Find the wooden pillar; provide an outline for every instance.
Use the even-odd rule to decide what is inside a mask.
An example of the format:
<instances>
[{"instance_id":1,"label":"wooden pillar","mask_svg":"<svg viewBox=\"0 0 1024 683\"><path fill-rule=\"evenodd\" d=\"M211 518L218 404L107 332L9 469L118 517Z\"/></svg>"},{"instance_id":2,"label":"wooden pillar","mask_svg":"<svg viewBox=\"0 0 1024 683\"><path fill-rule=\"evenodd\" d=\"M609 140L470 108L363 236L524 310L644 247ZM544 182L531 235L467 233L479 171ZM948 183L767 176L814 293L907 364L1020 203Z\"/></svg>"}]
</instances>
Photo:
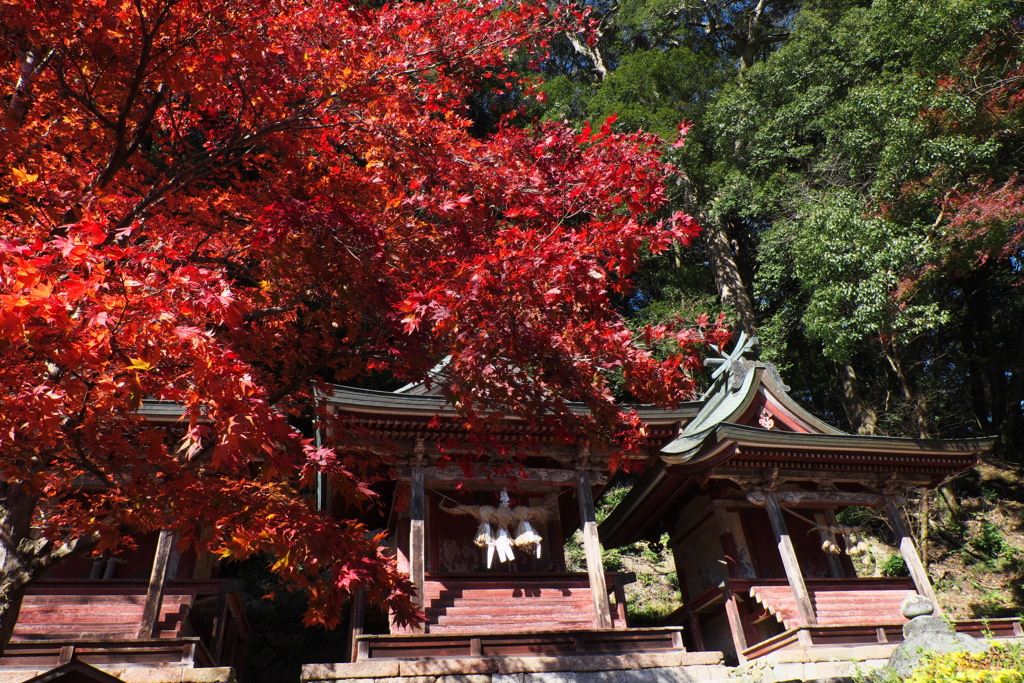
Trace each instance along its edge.
<instances>
[{"instance_id":1,"label":"wooden pillar","mask_svg":"<svg viewBox=\"0 0 1024 683\"><path fill-rule=\"evenodd\" d=\"M893 496L887 496L885 508L889 522L893 530L902 556L909 570L917 592L932 602L935 616L941 615L942 611L930 581L902 515Z\"/></svg>"},{"instance_id":2,"label":"wooden pillar","mask_svg":"<svg viewBox=\"0 0 1024 683\"><path fill-rule=\"evenodd\" d=\"M844 578L849 578L853 579L858 577L857 569L854 565L850 556L844 539L840 538L833 539L840 543L844 550L838 557L839 562L844 572ZM826 520L830 526L836 527L840 526L836 516L836 510L830 508L825 511Z\"/></svg>"},{"instance_id":3,"label":"wooden pillar","mask_svg":"<svg viewBox=\"0 0 1024 683\"><path fill-rule=\"evenodd\" d=\"M624 586L620 581L616 581L613 590L616 602L616 618L618 621L617 628L629 628L629 619L626 604L626 600Z\"/></svg>"},{"instance_id":4,"label":"wooden pillar","mask_svg":"<svg viewBox=\"0 0 1024 683\"><path fill-rule=\"evenodd\" d=\"M818 531L819 539L822 543L824 552L824 545L826 541L836 542L833 535L826 530L829 525L828 517L823 513L817 513L814 515L815 521L819 528ZM845 572L838 555L825 552L826 559L828 563L833 578L841 579L845 577Z\"/></svg>"},{"instance_id":5,"label":"wooden pillar","mask_svg":"<svg viewBox=\"0 0 1024 683\"><path fill-rule=\"evenodd\" d=\"M155 552L142 619L136 637L143 639L148 639L156 636L156 628L162 605L170 560L175 544L175 534L167 530L161 530Z\"/></svg>"},{"instance_id":6,"label":"wooden pillar","mask_svg":"<svg viewBox=\"0 0 1024 683\"><path fill-rule=\"evenodd\" d=\"M608 594L594 509L589 471L583 470L578 473L577 493L580 510L581 525L591 593L594 610L594 623L596 628L607 629L612 627Z\"/></svg>"},{"instance_id":7,"label":"wooden pillar","mask_svg":"<svg viewBox=\"0 0 1024 683\"><path fill-rule=\"evenodd\" d=\"M554 512L554 516L546 525L546 534L550 551L550 559L554 572L566 572L565 553L565 541L562 529L562 522L558 495L553 493L546 493L545 502Z\"/></svg>"},{"instance_id":8,"label":"wooden pillar","mask_svg":"<svg viewBox=\"0 0 1024 683\"><path fill-rule=\"evenodd\" d=\"M691 597L689 593L686 581L686 577L679 571L679 567L677 559L677 552L673 547L673 561L675 566L680 592L679 596L683 604L685 624L689 629L695 650L702 651L706 649L703 637L698 614L692 610L691 603Z\"/></svg>"},{"instance_id":9,"label":"wooden pillar","mask_svg":"<svg viewBox=\"0 0 1024 683\"><path fill-rule=\"evenodd\" d=\"M425 474L423 467L417 466L412 468L410 503L410 533L409 556L410 579L416 589L417 594L414 600L414 605L420 610L424 610L425 570ZM425 631L423 625L412 628L414 633L421 633Z\"/></svg>"},{"instance_id":10,"label":"wooden pillar","mask_svg":"<svg viewBox=\"0 0 1024 683\"><path fill-rule=\"evenodd\" d=\"M743 617L740 608L739 600L732 589L729 579L740 578L738 559L738 553L735 542L727 517L727 511L720 507L714 507L714 514L718 527L727 569L728 577L720 586L723 592L727 618L738 660L741 664L746 661L742 653L748 646Z\"/></svg>"},{"instance_id":11,"label":"wooden pillar","mask_svg":"<svg viewBox=\"0 0 1024 683\"><path fill-rule=\"evenodd\" d=\"M211 640L209 650L215 665L219 666L224 661L222 655L225 649L225 640L227 633L227 624L230 619L230 612L228 604L229 597L228 593L225 589L226 585L222 584L218 592L217 604L215 609Z\"/></svg>"},{"instance_id":12,"label":"wooden pillar","mask_svg":"<svg viewBox=\"0 0 1024 683\"><path fill-rule=\"evenodd\" d=\"M795 598L799 614L806 625L818 625L810 596L800 569L792 541L788 533L778 500L774 491L766 491L766 507L790 587Z\"/></svg>"},{"instance_id":13,"label":"wooden pillar","mask_svg":"<svg viewBox=\"0 0 1024 683\"><path fill-rule=\"evenodd\" d=\"M359 654L358 639L363 633L365 616L365 590L360 589L355 591L352 595L351 600L350 623L350 662L356 662Z\"/></svg>"}]
</instances>

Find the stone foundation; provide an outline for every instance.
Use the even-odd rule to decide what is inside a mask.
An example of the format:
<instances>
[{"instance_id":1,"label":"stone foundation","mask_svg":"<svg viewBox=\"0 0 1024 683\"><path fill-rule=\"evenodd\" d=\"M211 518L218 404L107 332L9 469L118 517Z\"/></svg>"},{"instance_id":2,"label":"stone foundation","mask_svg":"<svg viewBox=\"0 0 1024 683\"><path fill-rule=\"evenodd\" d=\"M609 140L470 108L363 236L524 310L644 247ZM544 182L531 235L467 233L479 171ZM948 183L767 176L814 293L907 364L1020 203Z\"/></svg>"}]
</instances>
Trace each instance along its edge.
<instances>
[{"instance_id":1,"label":"stone foundation","mask_svg":"<svg viewBox=\"0 0 1024 683\"><path fill-rule=\"evenodd\" d=\"M727 678L730 668L722 665L722 654L718 652L673 652L610 656L590 655L585 656L489 658L418 661L375 661L340 664L316 664L303 666L302 683L331 683L337 681L345 683L585 683L687 683Z\"/></svg>"},{"instance_id":2,"label":"stone foundation","mask_svg":"<svg viewBox=\"0 0 1024 683\"><path fill-rule=\"evenodd\" d=\"M896 645L892 644L881 644L836 648L821 648L786 650L777 651L732 669L730 678L741 683L779 683L791 681L826 681L853 677L884 666Z\"/></svg>"},{"instance_id":3,"label":"stone foundation","mask_svg":"<svg viewBox=\"0 0 1024 683\"><path fill-rule=\"evenodd\" d=\"M699 683L781 683L785 681L840 681L884 665L895 645L780 651L736 667L725 666L720 652L685 652L608 656L525 657L494 659L462 659L419 661L372 661L352 663L305 665L302 671L302 683Z\"/></svg>"},{"instance_id":4,"label":"stone foundation","mask_svg":"<svg viewBox=\"0 0 1024 683\"><path fill-rule=\"evenodd\" d=\"M126 683L235 683L234 669L230 667L215 667L197 668L176 666L168 667L155 667L94 664L94 666ZM0 683L21 683L46 673L53 667L43 670L6 668L0 672Z\"/></svg>"}]
</instances>

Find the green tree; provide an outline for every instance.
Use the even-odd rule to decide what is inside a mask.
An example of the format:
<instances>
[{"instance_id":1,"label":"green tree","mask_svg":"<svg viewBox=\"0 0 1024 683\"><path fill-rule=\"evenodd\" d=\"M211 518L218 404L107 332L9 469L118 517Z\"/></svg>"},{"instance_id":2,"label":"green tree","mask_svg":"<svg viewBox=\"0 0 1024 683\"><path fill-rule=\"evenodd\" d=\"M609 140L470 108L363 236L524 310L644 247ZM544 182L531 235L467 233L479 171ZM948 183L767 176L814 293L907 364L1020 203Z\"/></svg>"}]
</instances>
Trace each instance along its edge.
<instances>
[{"instance_id":1,"label":"green tree","mask_svg":"<svg viewBox=\"0 0 1024 683\"><path fill-rule=\"evenodd\" d=\"M838 416L844 409L853 427L863 432L883 431L916 435L951 435L990 427L992 408L978 405L974 421L962 417L969 366L979 362L977 347L985 343L969 320L980 288L1011 312L1021 305L1001 283L1012 265L1008 258L983 270L937 273L936 264L948 262L949 242L940 238L947 215L942 206L965 178L1007 157L997 136L972 134L962 129L969 107L950 114L955 124L938 127L933 116L921 115L950 99L938 86L941 76L964 71L964 57L985 37L1003 31L1011 19L1007 4L983 0L968 2L875 2L868 6L806 7L795 20L791 39L768 59L729 84L710 109L707 125L714 130L719 173L712 211L726 221L744 224L757 236L756 292L767 352L782 364L800 368L801 374L822 375L821 368L808 372L805 344L818 348L833 368L837 401L828 402ZM988 358L1005 374L1007 359L994 350Z\"/></svg>"}]
</instances>

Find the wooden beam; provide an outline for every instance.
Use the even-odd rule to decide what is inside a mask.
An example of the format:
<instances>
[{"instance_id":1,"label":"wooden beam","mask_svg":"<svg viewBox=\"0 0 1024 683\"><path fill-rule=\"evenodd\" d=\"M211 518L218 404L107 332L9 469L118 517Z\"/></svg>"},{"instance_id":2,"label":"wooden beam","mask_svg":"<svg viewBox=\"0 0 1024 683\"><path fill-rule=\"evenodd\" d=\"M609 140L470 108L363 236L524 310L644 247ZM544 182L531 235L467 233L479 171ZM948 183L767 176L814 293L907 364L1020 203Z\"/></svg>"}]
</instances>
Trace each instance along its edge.
<instances>
[{"instance_id":1,"label":"wooden beam","mask_svg":"<svg viewBox=\"0 0 1024 683\"><path fill-rule=\"evenodd\" d=\"M209 649L212 658L215 665L219 665L223 661L222 657L225 646L225 641L227 633L227 624L230 619L230 614L228 602L229 598L226 584L222 584L219 588L212 629L212 638Z\"/></svg>"},{"instance_id":2,"label":"wooden beam","mask_svg":"<svg viewBox=\"0 0 1024 683\"><path fill-rule=\"evenodd\" d=\"M780 506L786 506L854 506L871 507L883 507L887 501L887 497L881 494L831 491L783 491L774 493ZM747 494L747 500L761 507L767 504L767 492L761 491L752 491ZM906 499L901 496L899 500L905 503Z\"/></svg>"},{"instance_id":3,"label":"wooden beam","mask_svg":"<svg viewBox=\"0 0 1024 683\"><path fill-rule=\"evenodd\" d=\"M742 653L747 649L748 644L738 598L732 590L729 581L725 581L720 585L724 598L727 617L737 657L741 664L746 661ZM715 519L718 527L729 578L742 578L738 561L738 554L734 538L727 517L728 511L723 507L713 507Z\"/></svg>"},{"instance_id":4,"label":"wooden beam","mask_svg":"<svg viewBox=\"0 0 1024 683\"><path fill-rule=\"evenodd\" d=\"M881 483L886 475L892 472L883 472L859 470L830 470L796 469L783 466L778 469L778 481L795 482L804 482L820 488L823 484L850 483L861 485L875 485ZM755 487L763 484L763 466L751 467L717 467L711 473L711 479L723 479L732 481L736 484ZM901 472L899 476L903 486L907 487L932 486L934 482L931 474L908 472Z\"/></svg>"},{"instance_id":5,"label":"wooden beam","mask_svg":"<svg viewBox=\"0 0 1024 683\"><path fill-rule=\"evenodd\" d=\"M591 593L594 611L594 623L596 628L605 629L612 628L609 601L592 496L590 472L583 470L578 473L577 488L577 495L580 509L581 525Z\"/></svg>"},{"instance_id":6,"label":"wooden beam","mask_svg":"<svg viewBox=\"0 0 1024 683\"><path fill-rule=\"evenodd\" d=\"M680 572L677 564L675 564L675 553L673 550L673 556L680 592L680 598L683 604L684 615L686 624L689 628L695 650L702 651L706 649L700 624L699 618L692 608L692 603L684 575Z\"/></svg>"},{"instance_id":7,"label":"wooden beam","mask_svg":"<svg viewBox=\"0 0 1024 683\"><path fill-rule=\"evenodd\" d=\"M942 612L929 578L898 506L896 497L889 495L885 508L890 525L893 529L900 552L909 570L918 593L932 602L934 609L934 615L939 616Z\"/></svg>"},{"instance_id":8,"label":"wooden beam","mask_svg":"<svg viewBox=\"0 0 1024 683\"><path fill-rule=\"evenodd\" d=\"M503 481L484 465L478 465L471 476L467 476L461 467L455 466L442 469L435 466L419 467L425 472L425 480L429 482L448 482L454 485L463 482L475 482L479 484L490 484L496 487L504 485ZM531 485L558 486L574 486L576 482L576 473L570 469L544 468L522 468L523 478L517 480L517 486L522 489ZM400 480L411 480L413 473L418 466L398 466L398 475ZM607 482L607 475L600 473L591 473L592 483L602 484Z\"/></svg>"},{"instance_id":9,"label":"wooden beam","mask_svg":"<svg viewBox=\"0 0 1024 683\"><path fill-rule=\"evenodd\" d=\"M155 637L155 631L162 605L167 578L170 558L175 546L175 534L167 530L161 530L155 552L142 619L136 637L146 639Z\"/></svg>"},{"instance_id":10,"label":"wooden beam","mask_svg":"<svg viewBox=\"0 0 1024 683\"><path fill-rule=\"evenodd\" d=\"M787 576L800 616L806 625L817 625L812 602L802 574L792 541L788 533L776 493L772 491L765 491L765 495L767 511Z\"/></svg>"},{"instance_id":11,"label":"wooden beam","mask_svg":"<svg viewBox=\"0 0 1024 683\"><path fill-rule=\"evenodd\" d=\"M409 558L410 574L410 579L416 589L416 595L413 601L418 610L424 610L425 572L425 475L423 467L413 467L411 481L410 508L410 554ZM413 633L423 633L426 629L421 625L413 628Z\"/></svg>"}]
</instances>

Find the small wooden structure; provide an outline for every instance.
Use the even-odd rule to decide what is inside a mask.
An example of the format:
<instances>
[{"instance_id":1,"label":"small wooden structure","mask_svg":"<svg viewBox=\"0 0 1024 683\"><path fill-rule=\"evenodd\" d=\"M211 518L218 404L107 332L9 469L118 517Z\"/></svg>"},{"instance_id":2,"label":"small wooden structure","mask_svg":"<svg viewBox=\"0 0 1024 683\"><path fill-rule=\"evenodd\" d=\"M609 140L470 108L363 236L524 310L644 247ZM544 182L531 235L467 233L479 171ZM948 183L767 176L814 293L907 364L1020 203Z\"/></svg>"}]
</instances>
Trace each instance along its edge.
<instances>
[{"instance_id":1,"label":"small wooden structure","mask_svg":"<svg viewBox=\"0 0 1024 683\"><path fill-rule=\"evenodd\" d=\"M974 465L991 444L989 439L941 440L906 439L846 434L820 421L793 401L773 365L757 360L756 339L741 338L734 353L710 362L719 366L696 416L650 461L641 479L599 528L602 540L612 548L668 533L685 605L665 622L687 627L686 645L697 650L720 650L740 662L780 649L892 642L902 639L900 601L914 591L938 603L900 509L909 488L932 488L950 475ZM855 532L837 523L836 512L851 505L875 509L888 521L910 575L907 579L859 577L854 559L859 549ZM990 623L996 634L1021 634L1016 620ZM962 623L964 630L980 630L980 623Z\"/></svg>"},{"instance_id":2,"label":"small wooden structure","mask_svg":"<svg viewBox=\"0 0 1024 683\"><path fill-rule=\"evenodd\" d=\"M77 557L54 569L49 577L33 582L27 589L11 641L0 658L0 669L42 670L77 663L110 668L126 666L168 670L169 681L174 677L169 668L223 667L223 681L243 675L249 628L239 594L240 582L210 577L211 558L196 558L193 553L178 554L172 533L163 532L140 539L136 548L108 558ZM217 674L210 673L209 681L220 680ZM67 676L77 675L73 666Z\"/></svg>"},{"instance_id":3,"label":"small wooden structure","mask_svg":"<svg viewBox=\"0 0 1024 683\"><path fill-rule=\"evenodd\" d=\"M351 661L444 657L485 657L548 654L623 653L681 649L681 628L629 629L623 586L629 578L603 571L593 501L608 482L608 457L581 444L565 445L557 441L553 432L531 431L520 421L508 420L491 435L510 445L529 437L533 449L517 470L515 487L493 474L493 465L484 453L476 470L467 472L457 465L443 466L437 442L449 442L448 455L473 446L444 399L411 386L394 393L336 387L332 394L321 398L333 413L347 417L348 429L365 443L388 442L397 459L398 482L382 494L392 502L387 517L368 524L389 532L400 569L410 574L428 622L415 630L368 617L358 599L353 607ZM480 519L451 513L451 508L497 507L503 487L515 496L512 508L544 509L544 522L533 525L543 539L537 552L516 550L513 561L488 563L488 548L476 545L482 531ZM645 408L640 411L655 447L666 444L677 434L679 424L693 418L699 406L687 405L676 411ZM566 571L564 540L577 528L581 528L588 569L586 573Z\"/></svg>"},{"instance_id":4,"label":"small wooden structure","mask_svg":"<svg viewBox=\"0 0 1024 683\"><path fill-rule=\"evenodd\" d=\"M243 670L248 627L236 587L226 580L175 580L166 582L162 599L154 603L145 580L91 580L43 579L33 584L24 600L13 637L0 661L0 667L39 668L61 665L76 659L93 665L110 666L120 664L161 667L169 666L196 667L231 666L240 674ZM156 605L156 617L149 626L146 611Z\"/></svg>"}]
</instances>

